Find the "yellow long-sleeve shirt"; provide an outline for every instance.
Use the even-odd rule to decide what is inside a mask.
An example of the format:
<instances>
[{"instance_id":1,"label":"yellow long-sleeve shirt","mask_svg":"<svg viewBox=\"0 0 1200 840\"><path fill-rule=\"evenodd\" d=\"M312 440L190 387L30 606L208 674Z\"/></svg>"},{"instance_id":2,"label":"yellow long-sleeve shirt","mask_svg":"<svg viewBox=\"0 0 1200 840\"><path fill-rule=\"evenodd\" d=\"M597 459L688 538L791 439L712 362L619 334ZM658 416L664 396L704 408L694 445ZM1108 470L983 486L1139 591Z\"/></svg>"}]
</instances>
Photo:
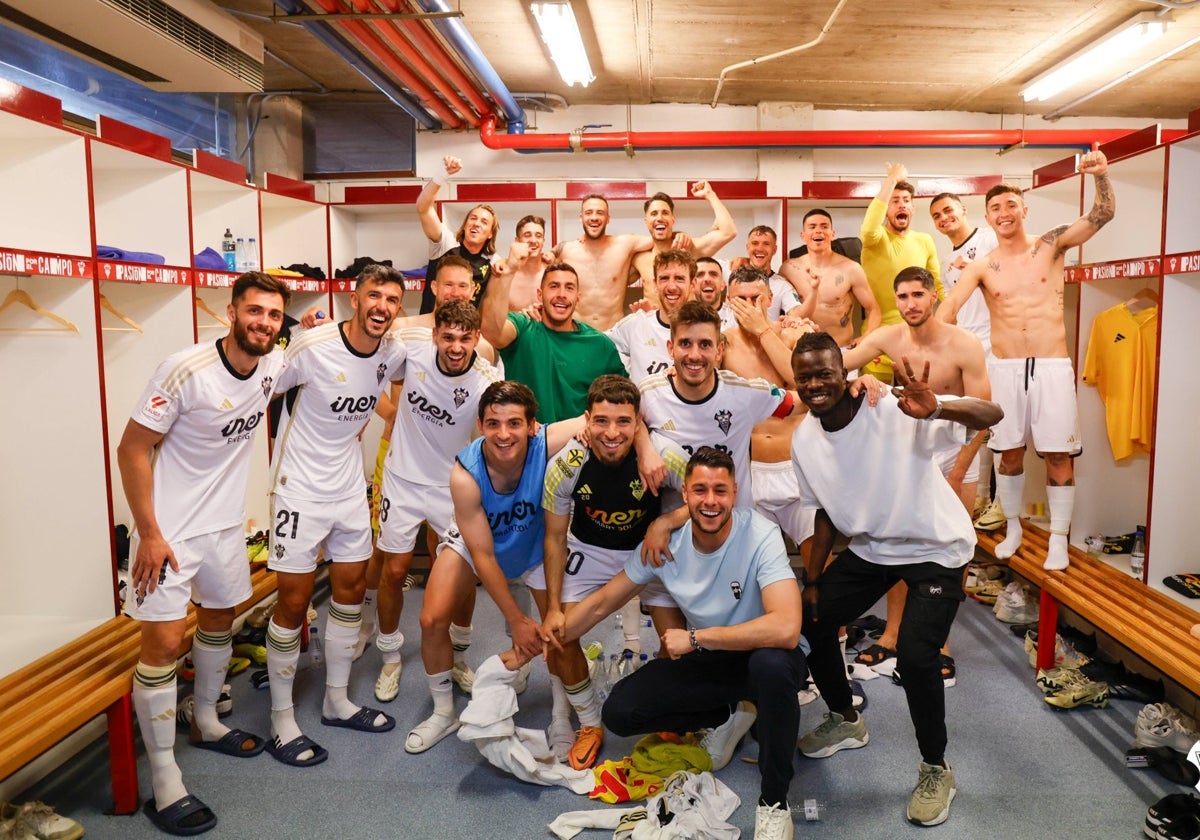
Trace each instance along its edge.
<instances>
[{"instance_id":1,"label":"yellow long-sleeve shirt","mask_svg":"<svg viewBox=\"0 0 1200 840\"><path fill-rule=\"evenodd\" d=\"M882 324L895 324L902 320L895 303L893 283L898 271L909 266L922 266L933 275L938 301L944 299L945 293L940 277L940 265L932 237L925 233L910 231L903 235L893 234L884 226L887 204L873 197L864 216L860 234L863 245L861 263L882 314Z\"/></svg>"}]
</instances>

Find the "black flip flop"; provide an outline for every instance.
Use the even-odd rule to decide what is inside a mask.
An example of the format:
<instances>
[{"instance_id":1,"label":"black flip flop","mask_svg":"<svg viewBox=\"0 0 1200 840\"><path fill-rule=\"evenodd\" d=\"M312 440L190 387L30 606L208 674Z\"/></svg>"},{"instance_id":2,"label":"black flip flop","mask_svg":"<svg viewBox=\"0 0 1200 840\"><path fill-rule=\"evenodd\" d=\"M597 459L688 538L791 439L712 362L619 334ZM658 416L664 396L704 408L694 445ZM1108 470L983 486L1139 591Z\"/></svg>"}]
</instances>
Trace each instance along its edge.
<instances>
[{"instance_id":1,"label":"black flip flop","mask_svg":"<svg viewBox=\"0 0 1200 840\"><path fill-rule=\"evenodd\" d=\"M204 803L194 796L186 795L161 811L157 809L153 796L144 803L143 810L146 815L155 826L166 833L177 836L194 836L207 832L217 825L217 817Z\"/></svg>"},{"instance_id":2,"label":"black flip flop","mask_svg":"<svg viewBox=\"0 0 1200 840\"><path fill-rule=\"evenodd\" d=\"M1196 786L1200 781L1200 770L1186 759L1186 755L1168 747L1145 748L1145 753L1150 767L1171 782L1190 787Z\"/></svg>"},{"instance_id":3,"label":"black flip flop","mask_svg":"<svg viewBox=\"0 0 1200 840\"><path fill-rule=\"evenodd\" d=\"M380 711L366 707L362 708L348 719L333 718L322 716L321 723L328 726L346 728L364 732L381 733L391 731L395 726L395 719ZM385 718L385 723L376 727L374 720L381 715Z\"/></svg>"},{"instance_id":4,"label":"black flip flop","mask_svg":"<svg viewBox=\"0 0 1200 840\"><path fill-rule=\"evenodd\" d=\"M237 728L229 730L226 734L216 741L188 741L195 747L216 752L235 757L247 758L257 756L266 748L266 740ZM254 744L250 749L246 749L243 745L249 740Z\"/></svg>"},{"instance_id":5,"label":"black flip flop","mask_svg":"<svg viewBox=\"0 0 1200 840\"><path fill-rule=\"evenodd\" d=\"M276 737L267 742L266 751L275 758L281 762L294 767L307 767L322 763L328 758L328 752L306 736L301 735L285 744L280 744ZM313 751L313 757L306 759L299 759L298 755L307 751Z\"/></svg>"}]
</instances>

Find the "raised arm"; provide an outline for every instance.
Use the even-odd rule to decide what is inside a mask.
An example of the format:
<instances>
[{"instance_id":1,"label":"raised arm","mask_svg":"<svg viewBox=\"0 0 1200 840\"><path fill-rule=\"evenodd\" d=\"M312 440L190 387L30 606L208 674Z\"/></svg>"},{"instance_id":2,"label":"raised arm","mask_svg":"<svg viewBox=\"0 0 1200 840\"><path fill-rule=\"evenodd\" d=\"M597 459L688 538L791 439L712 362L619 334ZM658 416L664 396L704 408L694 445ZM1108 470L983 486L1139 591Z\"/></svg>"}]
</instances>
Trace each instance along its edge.
<instances>
[{"instance_id":1,"label":"raised arm","mask_svg":"<svg viewBox=\"0 0 1200 840\"><path fill-rule=\"evenodd\" d=\"M1115 216L1115 198L1112 186L1107 174L1107 161L1103 152L1097 150L1084 154L1079 160L1078 171L1082 174L1092 174L1095 179L1095 195L1092 208L1087 214L1068 226L1057 228L1044 234L1041 240L1055 244L1059 256L1069 248L1078 246L1087 241Z\"/></svg>"},{"instance_id":2,"label":"raised arm","mask_svg":"<svg viewBox=\"0 0 1200 840\"><path fill-rule=\"evenodd\" d=\"M737 227L727 208L719 198L707 181L698 181L693 184L692 191L693 197L706 199L714 212L714 223L709 231L693 240L691 251L694 256L712 256L737 236Z\"/></svg>"},{"instance_id":3,"label":"raised arm","mask_svg":"<svg viewBox=\"0 0 1200 840\"><path fill-rule=\"evenodd\" d=\"M450 156L445 156L443 160L444 172L437 175L426 184L416 200L416 206L424 234L432 242L440 242L442 230L442 221L437 215L435 202L439 190L448 183L448 178L458 173L462 169L461 161L457 158Z\"/></svg>"},{"instance_id":4,"label":"raised arm","mask_svg":"<svg viewBox=\"0 0 1200 840\"><path fill-rule=\"evenodd\" d=\"M513 272L503 260L493 263L489 281L480 304L481 324L481 336L497 350L509 346L517 337L517 328L508 318L509 309L508 302L510 298Z\"/></svg>"},{"instance_id":5,"label":"raised arm","mask_svg":"<svg viewBox=\"0 0 1200 840\"><path fill-rule=\"evenodd\" d=\"M908 175L906 167L902 164L896 164L888 163L886 176L877 194L871 201L865 214L860 233L864 246L868 246L882 241L885 236L883 224L891 197L897 183L906 180Z\"/></svg>"}]
</instances>

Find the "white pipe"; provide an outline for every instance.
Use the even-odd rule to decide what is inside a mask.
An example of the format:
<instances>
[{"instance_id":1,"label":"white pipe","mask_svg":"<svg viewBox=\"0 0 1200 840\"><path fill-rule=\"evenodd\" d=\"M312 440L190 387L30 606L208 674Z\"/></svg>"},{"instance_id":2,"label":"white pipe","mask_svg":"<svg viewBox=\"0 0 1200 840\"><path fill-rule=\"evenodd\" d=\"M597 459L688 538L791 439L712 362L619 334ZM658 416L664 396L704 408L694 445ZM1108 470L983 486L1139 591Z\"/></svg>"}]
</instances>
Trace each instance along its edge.
<instances>
[{"instance_id":1,"label":"white pipe","mask_svg":"<svg viewBox=\"0 0 1200 840\"><path fill-rule=\"evenodd\" d=\"M781 51L727 66L721 70L713 99L710 105L715 109L727 74L733 71L777 59L812 48L822 42L841 10L848 0L840 0L816 38L804 44Z\"/></svg>"}]
</instances>

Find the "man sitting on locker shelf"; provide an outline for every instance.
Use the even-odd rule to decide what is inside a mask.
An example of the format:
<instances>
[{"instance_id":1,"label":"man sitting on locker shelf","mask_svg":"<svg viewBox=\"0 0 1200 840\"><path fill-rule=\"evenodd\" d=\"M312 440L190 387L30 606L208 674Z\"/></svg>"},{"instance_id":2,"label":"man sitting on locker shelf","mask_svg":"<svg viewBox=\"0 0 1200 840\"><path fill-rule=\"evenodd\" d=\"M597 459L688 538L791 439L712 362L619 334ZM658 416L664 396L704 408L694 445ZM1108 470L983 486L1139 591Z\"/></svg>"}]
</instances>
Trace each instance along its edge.
<instances>
[{"instance_id":1,"label":"man sitting on locker shelf","mask_svg":"<svg viewBox=\"0 0 1200 840\"><path fill-rule=\"evenodd\" d=\"M547 644L560 646L560 639L573 641L656 580L679 605L690 629L668 628L661 639L669 658L654 659L618 683L602 708L604 727L621 736L662 731L681 733L709 728L703 742L717 771L728 764L740 741L757 719L761 781L754 836L760 840L793 837L787 792L794 772L792 748L798 732L800 712L797 694L806 674L800 642L801 598L779 529L753 511L735 507L738 492L733 461L727 453L705 445L691 456L685 471L684 494L689 521L670 538L671 561L659 566L646 565L638 555L628 558L622 571L568 614L562 632L544 633Z\"/></svg>"},{"instance_id":2,"label":"man sitting on locker shelf","mask_svg":"<svg viewBox=\"0 0 1200 840\"><path fill-rule=\"evenodd\" d=\"M431 278L435 275L437 261L447 254L454 254L469 262L473 271L473 287L470 301L478 307L489 281L491 259L495 251L499 225L495 212L489 205L481 204L471 208L457 231L453 231L437 216L436 197L441 188L447 185L448 179L462 170L462 163L457 157L447 156L443 160L444 174L439 173L423 188L415 203L423 231L429 242L429 259L420 309L421 314L431 312L435 305L435 296L431 286Z\"/></svg>"},{"instance_id":3,"label":"man sitting on locker shelf","mask_svg":"<svg viewBox=\"0 0 1200 840\"><path fill-rule=\"evenodd\" d=\"M630 557L640 554L650 562L659 563L672 531L687 520L685 507L663 515L661 492L652 494L641 483L633 445L639 422L640 392L629 379L616 375L599 376L589 389L585 414L589 445L572 440L552 458L547 469L543 502L546 522L543 569L534 572L529 585L546 590L547 606L543 629L560 634L567 615L581 599L612 579ZM569 643L546 654L555 698L548 740L555 753L577 770L593 765L603 741L599 703L588 674L588 663L578 642ZM661 586L652 585L640 602L651 609L659 637L670 627L683 627L682 616ZM668 468L665 485L679 491L687 456L668 444L662 454ZM577 735L572 732L569 714L573 706L581 725Z\"/></svg>"},{"instance_id":4,"label":"man sitting on locker shelf","mask_svg":"<svg viewBox=\"0 0 1200 840\"><path fill-rule=\"evenodd\" d=\"M122 484L134 521L130 594L125 612L140 622L141 651L133 679L132 699L150 764L153 793L142 809L157 827L170 834L199 834L216 826L217 818L203 802L188 793L173 754L176 731L176 664L185 633L189 600L197 604L198 623L192 650L195 672L195 703L190 738L192 745L238 757L258 755L266 743L260 737L220 724L216 708L232 652L232 625L235 607L253 595L244 541L244 504L254 433L264 417L269 398L285 364L284 354L274 351L290 293L285 281L252 271L236 278L227 312L231 326L227 336L175 353L158 366L126 427L116 453Z\"/></svg>"}]
</instances>

